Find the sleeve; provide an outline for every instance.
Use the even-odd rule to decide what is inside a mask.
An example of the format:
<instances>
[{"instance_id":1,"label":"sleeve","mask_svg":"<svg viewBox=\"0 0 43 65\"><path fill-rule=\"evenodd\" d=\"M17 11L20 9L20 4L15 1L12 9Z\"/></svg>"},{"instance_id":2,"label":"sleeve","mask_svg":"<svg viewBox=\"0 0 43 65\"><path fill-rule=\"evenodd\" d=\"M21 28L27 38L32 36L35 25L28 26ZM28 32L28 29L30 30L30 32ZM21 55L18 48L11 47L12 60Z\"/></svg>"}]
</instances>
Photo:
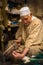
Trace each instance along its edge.
<instances>
[{"instance_id":1,"label":"sleeve","mask_svg":"<svg viewBox=\"0 0 43 65\"><path fill-rule=\"evenodd\" d=\"M40 33L41 28L41 24L35 24L33 27L33 29L28 36L25 43L25 47L30 48L31 44L32 45L38 44L38 40Z\"/></svg>"},{"instance_id":2,"label":"sleeve","mask_svg":"<svg viewBox=\"0 0 43 65\"><path fill-rule=\"evenodd\" d=\"M15 37L17 40L20 36L21 38L21 33L20 29L18 29L15 35Z\"/></svg>"}]
</instances>

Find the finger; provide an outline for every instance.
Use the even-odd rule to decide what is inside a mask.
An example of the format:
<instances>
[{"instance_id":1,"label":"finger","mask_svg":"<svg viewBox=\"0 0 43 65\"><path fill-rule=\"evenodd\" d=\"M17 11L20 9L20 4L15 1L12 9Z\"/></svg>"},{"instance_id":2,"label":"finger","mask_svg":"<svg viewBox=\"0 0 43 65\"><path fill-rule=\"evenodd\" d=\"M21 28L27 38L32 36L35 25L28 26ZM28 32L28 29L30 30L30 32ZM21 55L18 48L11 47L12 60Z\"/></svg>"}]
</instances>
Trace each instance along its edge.
<instances>
[{"instance_id":1,"label":"finger","mask_svg":"<svg viewBox=\"0 0 43 65\"><path fill-rule=\"evenodd\" d=\"M15 57L17 56L13 53L11 54Z\"/></svg>"},{"instance_id":2,"label":"finger","mask_svg":"<svg viewBox=\"0 0 43 65\"><path fill-rule=\"evenodd\" d=\"M17 54L17 52L15 51L13 51L13 54Z\"/></svg>"}]
</instances>

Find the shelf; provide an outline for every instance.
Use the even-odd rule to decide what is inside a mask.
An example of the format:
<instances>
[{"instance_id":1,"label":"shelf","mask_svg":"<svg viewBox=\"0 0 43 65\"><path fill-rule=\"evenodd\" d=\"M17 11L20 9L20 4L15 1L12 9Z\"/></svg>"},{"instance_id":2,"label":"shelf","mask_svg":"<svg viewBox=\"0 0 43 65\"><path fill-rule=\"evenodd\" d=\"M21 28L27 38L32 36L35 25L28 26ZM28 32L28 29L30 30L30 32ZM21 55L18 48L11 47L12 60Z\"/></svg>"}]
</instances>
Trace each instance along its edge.
<instances>
[{"instance_id":1,"label":"shelf","mask_svg":"<svg viewBox=\"0 0 43 65\"><path fill-rule=\"evenodd\" d=\"M1 0L0 2L0 8L2 8L3 7L2 2Z\"/></svg>"}]
</instances>

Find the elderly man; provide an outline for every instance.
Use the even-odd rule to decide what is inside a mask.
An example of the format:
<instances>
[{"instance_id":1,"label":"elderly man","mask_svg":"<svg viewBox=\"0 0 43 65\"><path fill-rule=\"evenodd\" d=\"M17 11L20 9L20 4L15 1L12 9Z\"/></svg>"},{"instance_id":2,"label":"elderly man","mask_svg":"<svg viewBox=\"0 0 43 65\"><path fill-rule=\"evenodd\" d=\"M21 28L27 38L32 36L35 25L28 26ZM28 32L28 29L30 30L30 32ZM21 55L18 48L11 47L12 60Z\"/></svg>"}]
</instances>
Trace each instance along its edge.
<instances>
[{"instance_id":1,"label":"elderly man","mask_svg":"<svg viewBox=\"0 0 43 65\"><path fill-rule=\"evenodd\" d=\"M29 8L30 7L25 6L27 7L23 7L20 9L20 13L21 21L22 19L21 25L18 30L16 34L16 40L17 38L18 42L21 42L23 40L25 44L25 47L22 53L21 54L15 51L12 52L13 56L16 58L20 59L24 58L27 53L28 53L28 57L29 55L30 57L34 55L34 56L40 52L41 52L41 51L43 48L43 41L42 43L43 39L42 36L43 38L43 26L41 20L34 16L32 14Z\"/></svg>"}]
</instances>

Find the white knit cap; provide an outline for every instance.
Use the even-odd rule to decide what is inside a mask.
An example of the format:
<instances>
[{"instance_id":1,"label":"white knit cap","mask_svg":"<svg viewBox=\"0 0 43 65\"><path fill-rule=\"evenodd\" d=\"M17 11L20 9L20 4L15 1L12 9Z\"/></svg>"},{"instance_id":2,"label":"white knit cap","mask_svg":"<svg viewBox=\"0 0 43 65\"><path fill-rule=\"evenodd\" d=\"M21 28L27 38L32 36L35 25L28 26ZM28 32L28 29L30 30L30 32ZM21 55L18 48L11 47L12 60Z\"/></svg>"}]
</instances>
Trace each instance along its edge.
<instances>
[{"instance_id":1,"label":"white knit cap","mask_svg":"<svg viewBox=\"0 0 43 65\"><path fill-rule=\"evenodd\" d=\"M25 6L27 7L22 7L20 10L20 16L29 15L30 15L30 11L29 7Z\"/></svg>"}]
</instances>

